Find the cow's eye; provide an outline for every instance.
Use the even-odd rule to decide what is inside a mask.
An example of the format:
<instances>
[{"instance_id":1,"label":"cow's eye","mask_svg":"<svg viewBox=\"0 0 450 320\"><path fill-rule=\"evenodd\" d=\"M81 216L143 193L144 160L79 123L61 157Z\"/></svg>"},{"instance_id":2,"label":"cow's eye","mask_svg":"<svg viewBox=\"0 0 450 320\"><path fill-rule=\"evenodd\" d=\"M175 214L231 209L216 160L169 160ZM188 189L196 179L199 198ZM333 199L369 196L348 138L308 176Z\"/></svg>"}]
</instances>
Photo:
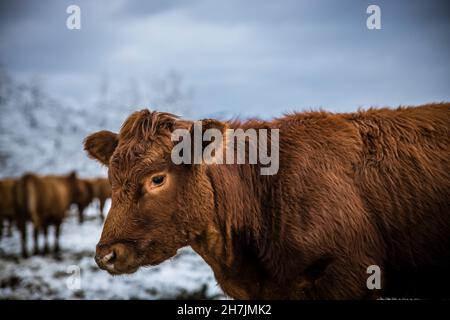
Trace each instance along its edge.
<instances>
[{"instance_id":1,"label":"cow's eye","mask_svg":"<svg viewBox=\"0 0 450 320\"><path fill-rule=\"evenodd\" d=\"M152 183L154 186L158 186L162 184L164 182L165 178L165 176L161 175L156 176L152 177Z\"/></svg>"},{"instance_id":2,"label":"cow's eye","mask_svg":"<svg viewBox=\"0 0 450 320\"><path fill-rule=\"evenodd\" d=\"M161 174L156 174L150 177L144 182L143 187L144 185L144 190L148 192L151 192L156 189L162 186L166 183L167 177L168 176L164 173L159 173Z\"/></svg>"}]
</instances>

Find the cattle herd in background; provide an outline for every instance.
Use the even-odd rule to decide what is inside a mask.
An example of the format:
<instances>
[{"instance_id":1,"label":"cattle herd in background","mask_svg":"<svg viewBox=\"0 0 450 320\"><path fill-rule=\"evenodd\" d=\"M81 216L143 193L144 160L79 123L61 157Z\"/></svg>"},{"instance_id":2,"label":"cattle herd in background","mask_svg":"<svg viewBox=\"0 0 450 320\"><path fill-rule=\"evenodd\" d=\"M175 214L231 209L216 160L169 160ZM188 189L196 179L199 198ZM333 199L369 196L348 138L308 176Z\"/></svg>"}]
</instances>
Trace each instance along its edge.
<instances>
[{"instance_id":1,"label":"cattle herd in background","mask_svg":"<svg viewBox=\"0 0 450 320\"><path fill-rule=\"evenodd\" d=\"M108 180L104 178L83 179L78 177L75 171L67 175L40 175L28 173L19 178L8 178L0 180L0 238L5 234L11 236L14 226L18 229L21 235L21 251L23 257L28 257L27 242L27 223L29 222L33 225L34 254L45 253L49 252L47 237L49 227L54 225L55 233L54 253L59 251L59 244L60 226L67 215L72 204L77 206L79 222L83 223L85 210L94 200L98 200L100 218L104 220L104 211L105 202L111 195L111 188ZM44 235L44 248L40 250L38 242L40 233Z\"/></svg>"}]
</instances>

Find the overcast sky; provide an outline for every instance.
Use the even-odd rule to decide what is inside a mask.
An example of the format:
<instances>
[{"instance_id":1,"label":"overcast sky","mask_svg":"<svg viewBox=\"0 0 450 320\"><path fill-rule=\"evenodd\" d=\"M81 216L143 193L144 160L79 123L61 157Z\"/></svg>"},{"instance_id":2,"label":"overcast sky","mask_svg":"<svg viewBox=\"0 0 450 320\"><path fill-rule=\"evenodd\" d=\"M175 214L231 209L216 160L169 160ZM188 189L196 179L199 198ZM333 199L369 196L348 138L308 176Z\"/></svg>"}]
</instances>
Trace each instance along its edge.
<instances>
[{"instance_id":1,"label":"overcast sky","mask_svg":"<svg viewBox=\"0 0 450 320\"><path fill-rule=\"evenodd\" d=\"M244 116L273 116L288 111L321 107L333 111L349 111L363 106L412 104L450 100L449 84L450 76L450 1L299 1L241 1L237 0L215 1L159 0L126 2L121 0L97 1L39 1L1 0L0 5L0 60L5 69L16 78L25 80L37 76L52 93L72 99L81 105L89 103L98 92L99 78L104 74L116 81L128 82L132 79L151 79L175 70L183 76L183 82L194 89L195 115L223 112ZM67 30L66 25L66 7L75 3L81 7L81 30ZM368 4L380 5L382 30L368 30L366 26Z\"/></svg>"}]
</instances>

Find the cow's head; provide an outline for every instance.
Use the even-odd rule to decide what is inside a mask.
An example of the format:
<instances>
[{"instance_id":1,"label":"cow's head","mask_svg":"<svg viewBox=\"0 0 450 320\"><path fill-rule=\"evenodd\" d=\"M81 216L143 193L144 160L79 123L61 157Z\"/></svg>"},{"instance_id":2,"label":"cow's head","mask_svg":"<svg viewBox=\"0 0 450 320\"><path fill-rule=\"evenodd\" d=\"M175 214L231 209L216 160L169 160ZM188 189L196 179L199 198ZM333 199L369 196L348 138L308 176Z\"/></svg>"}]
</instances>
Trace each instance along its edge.
<instances>
[{"instance_id":1,"label":"cow's head","mask_svg":"<svg viewBox=\"0 0 450 320\"><path fill-rule=\"evenodd\" d=\"M112 202L96 252L96 261L99 266L112 274L131 273L136 271L140 266L155 265L175 255L178 249L189 244L192 239L201 233L211 211L214 207L211 185L201 165L175 165L171 159L171 152L174 144L171 140L171 134L175 129L182 128L189 130L192 126L191 122L179 120L172 114L143 110L134 113L126 120L118 134L107 131L101 131L88 136L85 141L85 148L89 155L108 167L108 174L112 189ZM221 126L219 122L213 124Z\"/></svg>"}]
</instances>

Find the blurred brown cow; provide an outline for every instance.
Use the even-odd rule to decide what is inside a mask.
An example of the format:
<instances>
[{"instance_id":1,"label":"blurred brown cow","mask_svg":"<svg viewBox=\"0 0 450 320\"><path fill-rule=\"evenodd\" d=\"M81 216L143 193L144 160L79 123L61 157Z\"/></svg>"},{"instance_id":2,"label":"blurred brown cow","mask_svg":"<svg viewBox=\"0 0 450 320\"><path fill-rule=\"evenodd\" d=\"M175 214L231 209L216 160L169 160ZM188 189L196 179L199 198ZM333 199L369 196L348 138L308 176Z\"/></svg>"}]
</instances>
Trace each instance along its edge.
<instances>
[{"instance_id":1,"label":"blurred brown cow","mask_svg":"<svg viewBox=\"0 0 450 320\"><path fill-rule=\"evenodd\" d=\"M94 199L94 185L92 181L85 179L76 179L74 182L73 197L73 201L76 205L78 210L79 219L79 223L83 223L84 219L84 211Z\"/></svg>"},{"instance_id":2,"label":"blurred brown cow","mask_svg":"<svg viewBox=\"0 0 450 320\"><path fill-rule=\"evenodd\" d=\"M104 209L105 203L108 198L111 198L111 187L109 182L108 179L104 178L95 178L90 180L89 180L92 186L93 192L93 197L98 199L99 201L99 206L100 216L103 221L104 218Z\"/></svg>"},{"instance_id":3,"label":"blurred brown cow","mask_svg":"<svg viewBox=\"0 0 450 320\"><path fill-rule=\"evenodd\" d=\"M39 253L38 238L40 232L44 232L45 242L43 253L48 253L48 244L47 240L48 228L51 225L55 226L55 237L54 252L59 252L59 243L60 227L73 200L76 187L76 173L73 172L65 176L40 176L35 174L29 173L20 178L17 184L16 191L16 200L19 218L18 225L22 235L22 254L25 258L28 255L26 247L26 222L28 219L32 221L34 229L34 254Z\"/></svg>"}]
</instances>

